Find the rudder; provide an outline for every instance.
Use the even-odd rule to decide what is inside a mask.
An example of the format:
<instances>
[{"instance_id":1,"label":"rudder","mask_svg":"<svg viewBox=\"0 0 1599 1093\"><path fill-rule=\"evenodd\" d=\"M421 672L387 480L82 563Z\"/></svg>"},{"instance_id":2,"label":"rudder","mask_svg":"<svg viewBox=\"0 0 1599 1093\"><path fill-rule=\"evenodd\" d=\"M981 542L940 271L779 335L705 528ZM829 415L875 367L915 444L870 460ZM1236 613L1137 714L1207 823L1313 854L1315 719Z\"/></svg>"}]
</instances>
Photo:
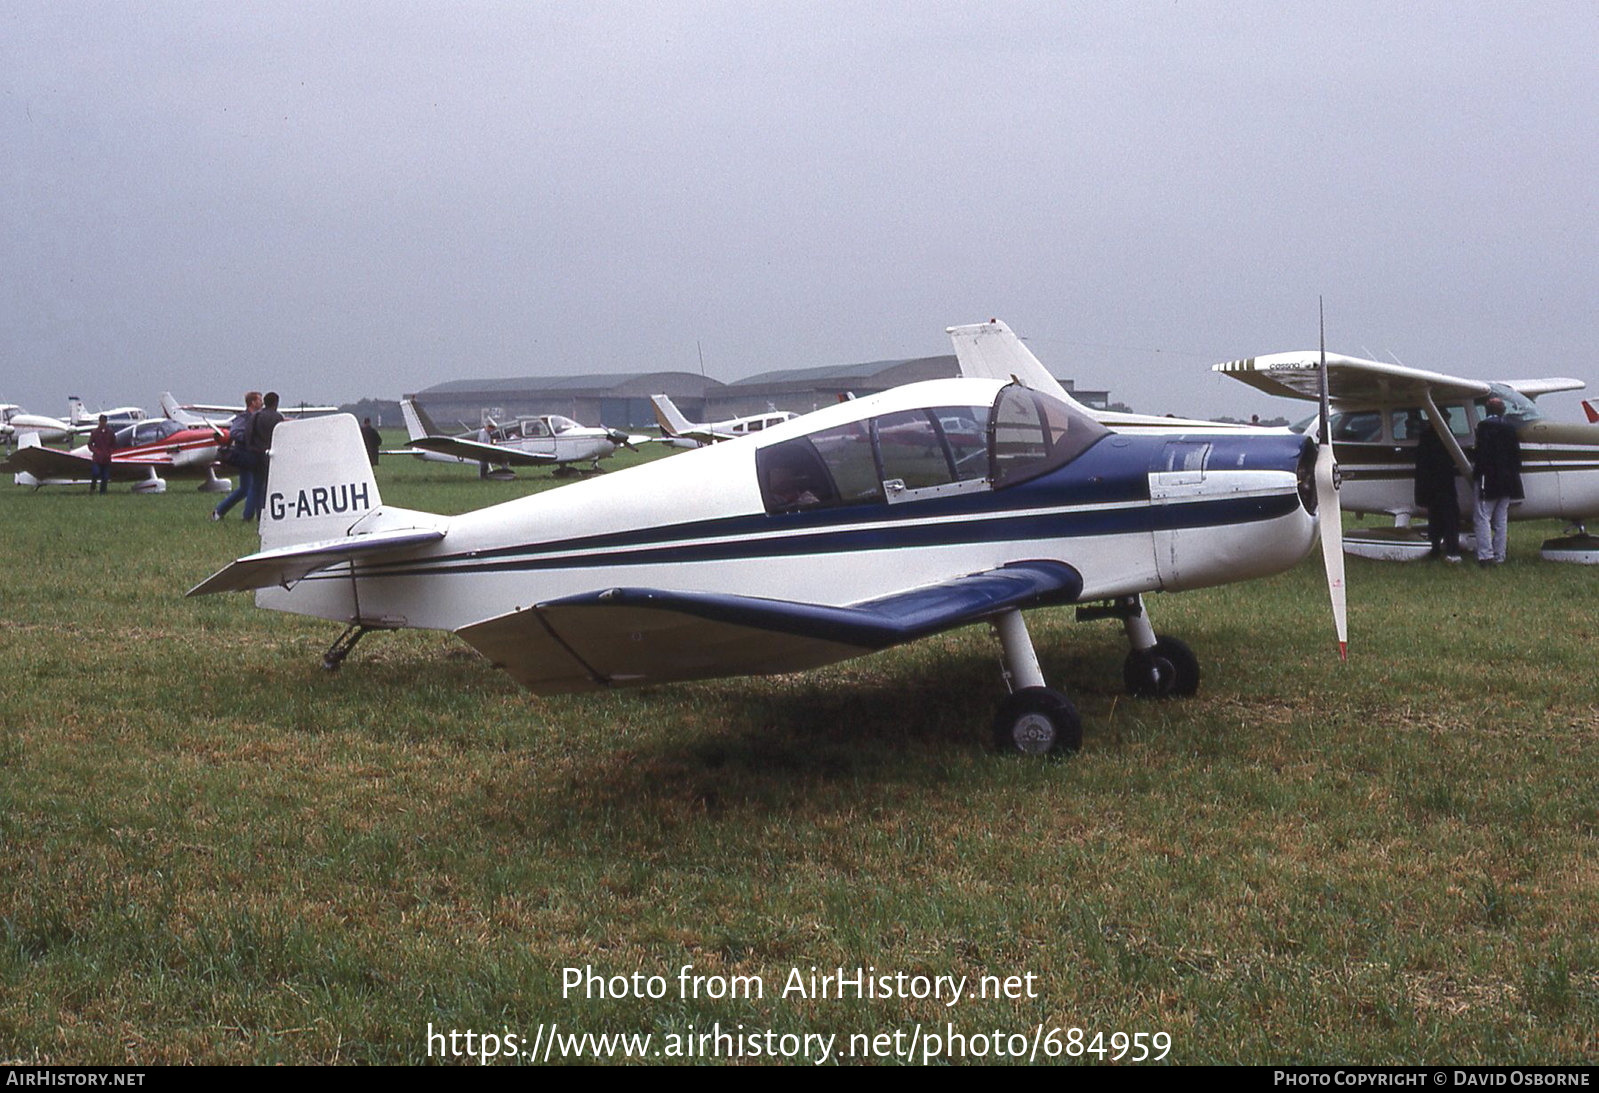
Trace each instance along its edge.
<instances>
[{"instance_id":1,"label":"rudder","mask_svg":"<svg viewBox=\"0 0 1599 1093\"><path fill-rule=\"evenodd\" d=\"M279 422L273 433L260 524L262 549L342 537L352 526L381 505L381 499L356 418L345 413L331 416Z\"/></svg>"}]
</instances>

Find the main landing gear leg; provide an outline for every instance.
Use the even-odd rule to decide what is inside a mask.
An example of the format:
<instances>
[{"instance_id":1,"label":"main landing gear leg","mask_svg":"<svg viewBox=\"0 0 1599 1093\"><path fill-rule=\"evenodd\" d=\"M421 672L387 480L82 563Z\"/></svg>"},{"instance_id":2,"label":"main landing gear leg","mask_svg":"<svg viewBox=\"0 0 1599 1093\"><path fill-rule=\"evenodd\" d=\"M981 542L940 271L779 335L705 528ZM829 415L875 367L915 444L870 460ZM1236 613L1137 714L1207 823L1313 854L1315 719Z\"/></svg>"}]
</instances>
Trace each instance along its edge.
<instances>
[{"instance_id":1,"label":"main landing gear leg","mask_svg":"<svg viewBox=\"0 0 1599 1093\"><path fill-rule=\"evenodd\" d=\"M1000 706L994 724L996 746L1002 751L1034 756L1076 752L1081 746L1082 731L1080 719L1073 705L1065 695L1046 686L1025 622L1019 610L1009 610L997 616L992 625L1003 647L1005 673L1012 692Z\"/></svg>"},{"instance_id":2,"label":"main landing gear leg","mask_svg":"<svg viewBox=\"0 0 1599 1093\"><path fill-rule=\"evenodd\" d=\"M376 628L357 623L349 625L327 650L322 659L321 666L325 671L336 672L364 634Z\"/></svg>"},{"instance_id":3,"label":"main landing gear leg","mask_svg":"<svg viewBox=\"0 0 1599 1093\"><path fill-rule=\"evenodd\" d=\"M1136 697L1152 698L1190 696L1197 692L1200 674L1197 657L1185 643L1178 639L1155 634L1139 595L1116 601L1112 611L1121 617L1131 650L1124 662L1124 682L1128 693Z\"/></svg>"}]
</instances>

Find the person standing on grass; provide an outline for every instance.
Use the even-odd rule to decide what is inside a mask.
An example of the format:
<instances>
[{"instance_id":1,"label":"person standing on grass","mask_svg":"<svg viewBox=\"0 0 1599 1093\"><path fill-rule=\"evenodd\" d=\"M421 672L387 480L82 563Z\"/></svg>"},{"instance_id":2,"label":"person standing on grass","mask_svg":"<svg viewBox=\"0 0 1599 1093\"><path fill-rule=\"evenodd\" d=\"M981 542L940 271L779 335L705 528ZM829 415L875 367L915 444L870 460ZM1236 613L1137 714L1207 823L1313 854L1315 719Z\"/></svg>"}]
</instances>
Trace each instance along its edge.
<instances>
[{"instance_id":1,"label":"person standing on grass","mask_svg":"<svg viewBox=\"0 0 1599 1093\"><path fill-rule=\"evenodd\" d=\"M90 434L88 444L91 457L90 480L90 492L94 494L97 483L99 493L106 494L113 452L116 446L115 435L108 423L108 415L100 414L97 427Z\"/></svg>"},{"instance_id":2,"label":"person standing on grass","mask_svg":"<svg viewBox=\"0 0 1599 1093\"><path fill-rule=\"evenodd\" d=\"M369 460L370 465L375 468L378 464L382 440L381 435L373 425L371 418L367 417L363 421L361 432Z\"/></svg>"},{"instance_id":3,"label":"person standing on grass","mask_svg":"<svg viewBox=\"0 0 1599 1093\"><path fill-rule=\"evenodd\" d=\"M248 432L247 448L254 456L256 465L250 500L247 504L247 519L258 518L264 506L265 489L269 471L269 453L274 429L285 419L278 410L279 396L276 391L268 391L264 397L262 409L254 414Z\"/></svg>"},{"instance_id":4,"label":"person standing on grass","mask_svg":"<svg viewBox=\"0 0 1599 1093\"><path fill-rule=\"evenodd\" d=\"M1456 491L1457 470L1454 461L1435 430L1425 424L1419 414L1412 414L1409 420L1409 435L1416 437L1414 502L1427 511L1431 558L1443 558L1451 562L1460 562L1459 534L1460 509Z\"/></svg>"},{"instance_id":5,"label":"person standing on grass","mask_svg":"<svg viewBox=\"0 0 1599 1093\"><path fill-rule=\"evenodd\" d=\"M1524 498L1521 476L1521 455L1518 436L1514 427L1504 419L1505 403L1497 396L1486 400L1487 416L1477 426L1473 460L1476 497L1474 518L1477 558L1480 566L1501 564L1506 560L1508 511L1511 501Z\"/></svg>"},{"instance_id":6,"label":"person standing on grass","mask_svg":"<svg viewBox=\"0 0 1599 1093\"><path fill-rule=\"evenodd\" d=\"M260 391L249 391L244 396L245 408L230 421L226 445L219 454L219 460L238 470L239 484L214 509L209 519L220 521L230 509L241 500L246 503L241 518L249 522L255 514L250 502L255 478L255 466L254 457L247 447L249 429L254 415L263 405Z\"/></svg>"}]
</instances>

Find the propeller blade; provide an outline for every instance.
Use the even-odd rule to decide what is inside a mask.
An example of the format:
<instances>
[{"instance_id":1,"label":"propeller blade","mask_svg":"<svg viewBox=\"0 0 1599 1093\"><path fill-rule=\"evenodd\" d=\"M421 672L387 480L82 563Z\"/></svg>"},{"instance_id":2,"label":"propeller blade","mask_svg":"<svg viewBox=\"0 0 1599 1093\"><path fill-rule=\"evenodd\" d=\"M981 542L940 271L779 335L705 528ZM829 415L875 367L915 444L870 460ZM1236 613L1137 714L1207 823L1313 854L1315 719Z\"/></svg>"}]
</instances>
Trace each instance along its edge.
<instances>
[{"instance_id":1,"label":"propeller blade","mask_svg":"<svg viewBox=\"0 0 1599 1093\"><path fill-rule=\"evenodd\" d=\"M1316 477L1318 524L1322 546L1325 569L1341 660L1347 661L1347 612L1344 557L1338 475L1330 428L1330 398L1325 345L1324 306L1319 298L1320 352L1319 384L1320 390L1320 445L1317 452Z\"/></svg>"},{"instance_id":2,"label":"propeller blade","mask_svg":"<svg viewBox=\"0 0 1599 1093\"><path fill-rule=\"evenodd\" d=\"M1316 476L1319 527L1326 575L1341 659L1347 661L1347 613L1342 525L1336 466L1331 444L1322 444L1317 453Z\"/></svg>"}]
</instances>

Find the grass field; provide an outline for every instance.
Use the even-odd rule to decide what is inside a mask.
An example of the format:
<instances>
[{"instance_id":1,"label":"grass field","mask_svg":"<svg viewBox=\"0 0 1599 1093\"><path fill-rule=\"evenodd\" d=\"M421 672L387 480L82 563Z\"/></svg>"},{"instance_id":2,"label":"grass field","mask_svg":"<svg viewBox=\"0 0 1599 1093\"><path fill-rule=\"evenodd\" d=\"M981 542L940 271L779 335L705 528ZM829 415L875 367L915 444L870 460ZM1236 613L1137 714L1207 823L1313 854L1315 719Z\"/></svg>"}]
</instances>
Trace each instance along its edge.
<instances>
[{"instance_id":1,"label":"grass field","mask_svg":"<svg viewBox=\"0 0 1599 1093\"><path fill-rule=\"evenodd\" d=\"M810 674L540 700L445 634L373 634L334 676L317 667L338 626L254 610L246 595L183 600L183 591L256 543L246 526L204 520L213 499L179 482L163 497L0 488L7 562L0 578L0 1061L39 1063L426 1062L449 1049L428 1031L508 1035L652 1033L650 1054L708 1031L837 1035L832 1058L880 1033L956 1062L1067 1028L1048 1047L1112 1047L1112 1034L1169 1034L1171 1062L1577 1063L1599 1055L1599 700L1595 687L1595 571L1534 560L1551 526L1517 527L1507 567L1350 564L1351 661L1338 663L1316 561L1276 579L1149 601L1158 630L1185 638L1200 655L1205 682L1194 700L1143 704L1120 695L1120 628L1045 610L1030 619L1047 676L1077 700L1086 726L1083 752L1066 762L1024 762L987 751L988 723L1001 692L995 641L980 627ZM452 513L549 485L541 474L508 485L389 457L378 471L386 501ZM784 996L790 973L968 976L962 1001ZM661 978L664 998L562 996L565 967ZM1034 997L976 999L980 976L1029 977ZM684 998L684 964L706 992L739 982L758 997ZM976 1039L933 1045L949 1028Z\"/></svg>"}]
</instances>

